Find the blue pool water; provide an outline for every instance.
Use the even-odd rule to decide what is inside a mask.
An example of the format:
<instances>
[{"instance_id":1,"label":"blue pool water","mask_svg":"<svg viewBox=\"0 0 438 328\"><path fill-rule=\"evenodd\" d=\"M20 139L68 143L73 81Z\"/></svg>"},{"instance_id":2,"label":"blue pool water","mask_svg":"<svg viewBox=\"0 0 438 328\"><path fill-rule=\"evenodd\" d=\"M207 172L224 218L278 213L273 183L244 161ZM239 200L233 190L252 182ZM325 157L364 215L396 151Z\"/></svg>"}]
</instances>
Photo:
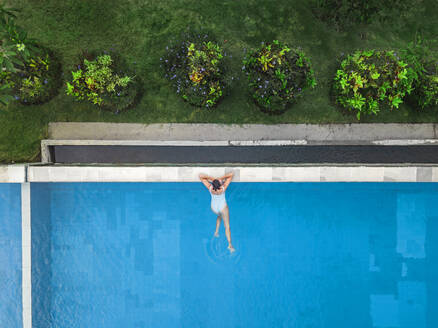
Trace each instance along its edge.
<instances>
[{"instance_id":1,"label":"blue pool water","mask_svg":"<svg viewBox=\"0 0 438 328\"><path fill-rule=\"evenodd\" d=\"M109 328L132 327L174 328L179 327L212 327L377 328L399 327L410 328L438 328L438 188L437 184L369 183L232 183L227 191L232 237L237 253L229 255L222 225L219 239L213 238L216 216L210 211L210 195L202 183L33 183L31 187L32 203L32 245L33 323L35 328L58 327L64 328L101 327Z\"/></svg>"},{"instance_id":2,"label":"blue pool water","mask_svg":"<svg viewBox=\"0 0 438 328\"><path fill-rule=\"evenodd\" d=\"M21 191L20 184L4 184L0 183L0 327L15 328L22 328L22 291L21 287L22 275L21 269L22 265L21 254Z\"/></svg>"}]
</instances>

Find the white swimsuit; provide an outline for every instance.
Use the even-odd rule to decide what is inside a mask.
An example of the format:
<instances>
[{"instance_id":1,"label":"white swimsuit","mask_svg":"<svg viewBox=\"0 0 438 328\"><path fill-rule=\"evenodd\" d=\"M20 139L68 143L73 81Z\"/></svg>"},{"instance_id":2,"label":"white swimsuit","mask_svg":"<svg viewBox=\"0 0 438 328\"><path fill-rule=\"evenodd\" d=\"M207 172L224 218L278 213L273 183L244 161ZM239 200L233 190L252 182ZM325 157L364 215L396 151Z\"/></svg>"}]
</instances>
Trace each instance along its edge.
<instances>
[{"instance_id":1,"label":"white swimsuit","mask_svg":"<svg viewBox=\"0 0 438 328\"><path fill-rule=\"evenodd\" d=\"M212 185L210 185L210 188L209 188L211 196L211 208L213 211L214 212L219 215L220 211L221 213L222 211L226 205L225 192L222 193L218 195L216 195L211 192L212 188Z\"/></svg>"}]
</instances>

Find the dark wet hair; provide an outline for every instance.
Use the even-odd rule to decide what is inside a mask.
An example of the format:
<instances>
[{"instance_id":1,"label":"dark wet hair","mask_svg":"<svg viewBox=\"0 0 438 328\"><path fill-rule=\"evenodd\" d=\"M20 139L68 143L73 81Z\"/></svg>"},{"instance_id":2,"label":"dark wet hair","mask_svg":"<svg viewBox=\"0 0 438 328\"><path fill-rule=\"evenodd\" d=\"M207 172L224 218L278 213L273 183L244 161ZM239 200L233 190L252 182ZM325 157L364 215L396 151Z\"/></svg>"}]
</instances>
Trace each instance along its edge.
<instances>
[{"instance_id":1,"label":"dark wet hair","mask_svg":"<svg viewBox=\"0 0 438 328\"><path fill-rule=\"evenodd\" d=\"M215 178L212 182L213 189L215 190L215 191L219 189L221 185L220 181L216 179Z\"/></svg>"}]
</instances>

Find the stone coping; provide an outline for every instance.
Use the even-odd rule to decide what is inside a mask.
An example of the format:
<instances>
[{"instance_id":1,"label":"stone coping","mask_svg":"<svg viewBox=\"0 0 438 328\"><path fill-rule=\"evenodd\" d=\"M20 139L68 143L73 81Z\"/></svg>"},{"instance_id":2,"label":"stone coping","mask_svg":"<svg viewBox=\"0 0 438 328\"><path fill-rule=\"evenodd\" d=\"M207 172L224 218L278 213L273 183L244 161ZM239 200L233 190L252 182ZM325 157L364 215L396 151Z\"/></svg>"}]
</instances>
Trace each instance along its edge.
<instances>
[{"instance_id":1,"label":"stone coping","mask_svg":"<svg viewBox=\"0 0 438 328\"><path fill-rule=\"evenodd\" d=\"M241 141L264 140L306 140L308 144L317 143L344 142L365 142L391 140L423 140L427 139L434 140L438 138L437 125L433 123L421 124L374 123L332 124L276 124L272 125L266 124L200 124L174 123L152 124L123 123L81 122L50 122L49 127L49 139L68 140L165 140L222 141L237 140Z\"/></svg>"},{"instance_id":2,"label":"stone coping","mask_svg":"<svg viewBox=\"0 0 438 328\"><path fill-rule=\"evenodd\" d=\"M155 165L151 166L135 165L52 165L46 166L40 163L25 165L0 166L0 183L47 182L199 182L198 173L203 173L212 176L221 176L229 172L234 172L234 182L438 182L438 165L405 166L399 165L323 165L319 166L311 165L294 165L262 166L258 165L248 166L224 165L208 166L184 165L176 166Z\"/></svg>"},{"instance_id":3,"label":"stone coping","mask_svg":"<svg viewBox=\"0 0 438 328\"><path fill-rule=\"evenodd\" d=\"M269 166L265 167L229 166L212 167L200 166L122 166L115 167L106 166L28 166L28 182L35 182L199 182L199 172L212 176L221 176L229 172L234 172L233 182L438 182L438 166L301 166Z\"/></svg>"},{"instance_id":4,"label":"stone coping","mask_svg":"<svg viewBox=\"0 0 438 328\"><path fill-rule=\"evenodd\" d=\"M0 183L22 183L26 181L26 165L20 165L16 164L14 165L9 165L1 166L0 164Z\"/></svg>"}]
</instances>

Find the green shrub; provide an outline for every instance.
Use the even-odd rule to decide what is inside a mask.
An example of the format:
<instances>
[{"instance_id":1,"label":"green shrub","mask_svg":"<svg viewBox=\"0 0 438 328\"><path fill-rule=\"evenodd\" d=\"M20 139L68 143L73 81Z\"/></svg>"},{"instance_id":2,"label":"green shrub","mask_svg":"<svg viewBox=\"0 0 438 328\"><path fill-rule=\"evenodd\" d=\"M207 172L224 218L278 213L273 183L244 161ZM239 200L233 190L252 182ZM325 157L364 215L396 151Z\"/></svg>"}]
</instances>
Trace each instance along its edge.
<instances>
[{"instance_id":1,"label":"green shrub","mask_svg":"<svg viewBox=\"0 0 438 328\"><path fill-rule=\"evenodd\" d=\"M272 44L263 44L260 48L246 55L243 61L244 66L242 68L247 75L250 91L255 102L263 111L274 114L278 114L284 112L290 104L298 98L306 88L315 86L316 82L310 61L300 49L291 49L287 46L282 44L277 40L274 40Z\"/></svg>"},{"instance_id":2,"label":"green shrub","mask_svg":"<svg viewBox=\"0 0 438 328\"><path fill-rule=\"evenodd\" d=\"M321 20L333 26L338 30L345 30L357 24L369 24L378 20L385 21L410 9L412 2L411 0L388 0L384 1L378 0L311 0L312 13Z\"/></svg>"},{"instance_id":3,"label":"green shrub","mask_svg":"<svg viewBox=\"0 0 438 328\"><path fill-rule=\"evenodd\" d=\"M12 94L12 88L14 85L14 78L12 73L17 73L26 74L26 63L30 61L31 58L35 58L39 55L43 55L40 50L36 45L36 40L27 37L27 33L20 27L15 24L16 13L19 10L12 8L5 8L4 4L0 4L0 83L0 103L6 105L13 99Z\"/></svg>"},{"instance_id":4,"label":"green shrub","mask_svg":"<svg viewBox=\"0 0 438 328\"><path fill-rule=\"evenodd\" d=\"M46 102L53 98L58 92L58 90L62 83L61 78L61 66L55 55L49 49L42 49L43 55L32 58L25 62L25 65L23 71L18 73L12 73L12 78L13 82L12 87L14 98L18 100L23 104L41 104Z\"/></svg>"},{"instance_id":5,"label":"green shrub","mask_svg":"<svg viewBox=\"0 0 438 328\"><path fill-rule=\"evenodd\" d=\"M74 97L78 100L87 100L102 108L109 109L117 113L126 109L133 104L138 92L138 86L134 76L125 75L122 70L121 60L114 54L104 54L96 55L84 52L80 58L80 64L77 65L77 70L72 72L72 81L67 83L66 93Z\"/></svg>"},{"instance_id":6,"label":"green shrub","mask_svg":"<svg viewBox=\"0 0 438 328\"><path fill-rule=\"evenodd\" d=\"M12 77L12 73L10 71L4 70L0 72L0 102L2 105L6 105L13 101L14 99L11 94L12 86L13 88L14 84Z\"/></svg>"},{"instance_id":7,"label":"green shrub","mask_svg":"<svg viewBox=\"0 0 438 328\"><path fill-rule=\"evenodd\" d=\"M398 108L406 94L412 92L412 86L415 76L415 72L399 59L396 53L392 51L380 51L370 50L368 51L356 51L353 55L349 55L341 63L341 69L338 69L334 79L333 88L336 103L350 110L357 111L358 120L362 114L377 114L383 105L391 109Z\"/></svg>"},{"instance_id":8,"label":"green shrub","mask_svg":"<svg viewBox=\"0 0 438 328\"><path fill-rule=\"evenodd\" d=\"M415 39L415 41L410 43L406 49L401 50L401 56L415 72L416 74L413 85L414 91L407 97L413 105L422 109L438 105L438 52L430 50L430 48L434 42L436 45L437 40L429 41L422 40L421 37Z\"/></svg>"},{"instance_id":9,"label":"green shrub","mask_svg":"<svg viewBox=\"0 0 438 328\"><path fill-rule=\"evenodd\" d=\"M226 55L223 50L213 38L204 33L200 34L189 32L181 37L181 39L166 47L166 52L164 56L160 58L161 64L165 71L165 77L169 79L178 94L185 100L192 105L206 108L213 108L217 106L221 99L225 96L234 77L230 76L225 61Z\"/></svg>"}]
</instances>

